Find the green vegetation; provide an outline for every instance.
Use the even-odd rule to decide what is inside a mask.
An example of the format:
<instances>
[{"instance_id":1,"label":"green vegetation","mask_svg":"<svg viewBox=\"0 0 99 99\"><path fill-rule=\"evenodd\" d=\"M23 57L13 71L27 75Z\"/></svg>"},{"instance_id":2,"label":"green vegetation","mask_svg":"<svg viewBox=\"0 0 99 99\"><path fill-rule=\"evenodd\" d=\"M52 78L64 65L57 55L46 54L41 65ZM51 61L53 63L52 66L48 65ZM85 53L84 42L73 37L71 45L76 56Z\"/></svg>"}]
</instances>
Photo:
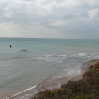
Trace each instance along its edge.
<instances>
[{"instance_id":1,"label":"green vegetation","mask_svg":"<svg viewBox=\"0 0 99 99\"><path fill-rule=\"evenodd\" d=\"M39 94L34 95L33 98L30 99L99 99L99 70L92 69L84 73L83 78L82 80L76 81L68 81L68 83L61 86L61 88L57 89L50 90L46 90L38 93Z\"/></svg>"}]
</instances>

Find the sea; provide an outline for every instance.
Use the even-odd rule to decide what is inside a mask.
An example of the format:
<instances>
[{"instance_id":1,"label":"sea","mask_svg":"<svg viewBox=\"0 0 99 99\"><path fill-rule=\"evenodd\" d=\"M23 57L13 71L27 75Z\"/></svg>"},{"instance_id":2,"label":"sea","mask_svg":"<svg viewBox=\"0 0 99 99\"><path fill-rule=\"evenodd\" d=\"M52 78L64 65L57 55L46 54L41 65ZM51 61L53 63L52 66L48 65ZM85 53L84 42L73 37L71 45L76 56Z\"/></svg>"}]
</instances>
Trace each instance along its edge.
<instances>
[{"instance_id":1,"label":"sea","mask_svg":"<svg viewBox=\"0 0 99 99\"><path fill-rule=\"evenodd\" d=\"M83 65L83 64L87 62L95 59L99 59L99 40L97 39L56 39L38 38L0 38L0 99L30 99L33 94L37 93L36 87L46 82L50 85L51 82L53 87L56 81L58 83L61 79L61 83L63 83L63 78L68 79L81 73L81 68ZM42 89L38 88L39 92ZM43 90L44 88L45 90L45 86L43 86ZM11 44L11 48L10 46Z\"/></svg>"}]
</instances>

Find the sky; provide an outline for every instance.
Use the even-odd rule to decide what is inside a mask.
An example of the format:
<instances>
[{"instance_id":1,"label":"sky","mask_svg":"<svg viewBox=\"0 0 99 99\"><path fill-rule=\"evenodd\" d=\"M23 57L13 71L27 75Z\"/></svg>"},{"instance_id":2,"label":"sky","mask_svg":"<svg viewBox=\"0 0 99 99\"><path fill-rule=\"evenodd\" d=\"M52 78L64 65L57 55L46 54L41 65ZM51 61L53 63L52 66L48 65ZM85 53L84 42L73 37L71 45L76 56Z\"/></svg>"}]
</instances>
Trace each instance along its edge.
<instances>
[{"instance_id":1,"label":"sky","mask_svg":"<svg viewBox=\"0 0 99 99\"><path fill-rule=\"evenodd\" d=\"M0 0L0 37L12 37L39 38L57 38L76 39L99 39L99 0Z\"/></svg>"}]
</instances>

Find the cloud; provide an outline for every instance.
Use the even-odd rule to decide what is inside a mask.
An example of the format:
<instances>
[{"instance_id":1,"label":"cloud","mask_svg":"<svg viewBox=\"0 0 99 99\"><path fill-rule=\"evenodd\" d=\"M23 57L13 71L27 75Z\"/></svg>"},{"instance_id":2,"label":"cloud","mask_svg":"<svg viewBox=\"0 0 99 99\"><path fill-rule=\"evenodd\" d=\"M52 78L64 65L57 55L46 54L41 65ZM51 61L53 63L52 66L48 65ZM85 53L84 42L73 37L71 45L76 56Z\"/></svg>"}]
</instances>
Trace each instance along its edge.
<instances>
[{"instance_id":1,"label":"cloud","mask_svg":"<svg viewBox=\"0 0 99 99\"><path fill-rule=\"evenodd\" d=\"M95 34L94 38L97 37L99 29L98 28L99 23L97 23L99 20L99 1L97 0L1 0L0 3L0 30L2 30L2 32L0 35L0 36L15 36L20 37L18 36L29 37L52 37L70 38L85 38L87 34L88 35L91 34L92 36L94 31L95 33L93 34ZM8 32L4 35L4 32L7 31L8 29ZM91 38L93 37L89 37L87 38Z\"/></svg>"},{"instance_id":2,"label":"cloud","mask_svg":"<svg viewBox=\"0 0 99 99\"><path fill-rule=\"evenodd\" d=\"M95 18L99 18L99 9L94 9L90 11L89 12L89 16L91 19Z\"/></svg>"}]
</instances>

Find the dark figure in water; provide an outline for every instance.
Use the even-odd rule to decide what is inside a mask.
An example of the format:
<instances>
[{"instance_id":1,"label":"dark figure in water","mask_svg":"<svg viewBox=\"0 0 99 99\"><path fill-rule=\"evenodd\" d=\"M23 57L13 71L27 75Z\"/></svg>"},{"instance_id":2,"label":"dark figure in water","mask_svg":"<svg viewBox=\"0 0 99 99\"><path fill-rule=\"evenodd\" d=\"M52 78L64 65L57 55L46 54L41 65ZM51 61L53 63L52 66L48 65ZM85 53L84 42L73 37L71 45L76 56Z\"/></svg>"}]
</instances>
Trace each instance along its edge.
<instances>
[{"instance_id":1,"label":"dark figure in water","mask_svg":"<svg viewBox=\"0 0 99 99\"><path fill-rule=\"evenodd\" d=\"M10 49L12 47L10 44Z\"/></svg>"}]
</instances>

